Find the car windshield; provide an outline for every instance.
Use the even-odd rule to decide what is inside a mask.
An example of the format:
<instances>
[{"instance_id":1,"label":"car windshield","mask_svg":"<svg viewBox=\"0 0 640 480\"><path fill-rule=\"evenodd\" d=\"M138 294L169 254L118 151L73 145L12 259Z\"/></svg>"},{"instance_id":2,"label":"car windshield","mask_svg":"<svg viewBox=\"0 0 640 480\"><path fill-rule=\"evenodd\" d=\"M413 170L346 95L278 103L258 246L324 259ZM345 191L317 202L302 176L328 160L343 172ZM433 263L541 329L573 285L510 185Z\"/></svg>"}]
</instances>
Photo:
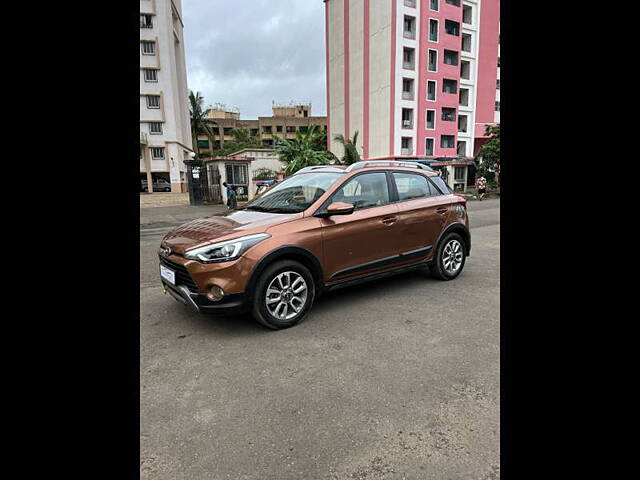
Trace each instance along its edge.
<instances>
[{"instance_id":1,"label":"car windshield","mask_svg":"<svg viewBox=\"0 0 640 480\"><path fill-rule=\"evenodd\" d=\"M244 208L247 210L251 210L275 213L296 213L304 211L311 205L339 178L345 174L338 172L315 172L311 173L305 173L293 176L265 192L259 197L255 199Z\"/></svg>"}]
</instances>

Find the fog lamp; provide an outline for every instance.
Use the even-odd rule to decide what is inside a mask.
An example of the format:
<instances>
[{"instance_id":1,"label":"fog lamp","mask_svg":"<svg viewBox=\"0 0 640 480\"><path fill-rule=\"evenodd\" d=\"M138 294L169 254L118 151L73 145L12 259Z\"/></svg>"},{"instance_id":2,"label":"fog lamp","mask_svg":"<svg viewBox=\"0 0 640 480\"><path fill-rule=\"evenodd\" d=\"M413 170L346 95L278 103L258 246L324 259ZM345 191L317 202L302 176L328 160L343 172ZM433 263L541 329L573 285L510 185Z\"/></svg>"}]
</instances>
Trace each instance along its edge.
<instances>
[{"instance_id":1,"label":"fog lamp","mask_svg":"<svg viewBox=\"0 0 640 480\"><path fill-rule=\"evenodd\" d=\"M216 285L212 285L214 286L211 286L207 295L208 298L213 301L219 301L223 298L225 294L223 290L223 289Z\"/></svg>"}]
</instances>

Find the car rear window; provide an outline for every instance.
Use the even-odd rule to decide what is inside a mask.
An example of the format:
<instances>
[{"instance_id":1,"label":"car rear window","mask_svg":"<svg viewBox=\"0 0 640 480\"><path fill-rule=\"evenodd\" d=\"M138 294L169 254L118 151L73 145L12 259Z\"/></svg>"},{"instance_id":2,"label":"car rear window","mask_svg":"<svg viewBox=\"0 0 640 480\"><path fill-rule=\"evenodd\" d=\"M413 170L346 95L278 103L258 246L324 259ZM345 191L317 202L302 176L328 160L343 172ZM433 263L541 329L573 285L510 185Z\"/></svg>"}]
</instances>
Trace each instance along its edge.
<instances>
[{"instance_id":1,"label":"car rear window","mask_svg":"<svg viewBox=\"0 0 640 480\"><path fill-rule=\"evenodd\" d=\"M433 181L440 191L445 195L451 194L453 193L446 183L444 181L441 176L429 176L430 180Z\"/></svg>"}]
</instances>

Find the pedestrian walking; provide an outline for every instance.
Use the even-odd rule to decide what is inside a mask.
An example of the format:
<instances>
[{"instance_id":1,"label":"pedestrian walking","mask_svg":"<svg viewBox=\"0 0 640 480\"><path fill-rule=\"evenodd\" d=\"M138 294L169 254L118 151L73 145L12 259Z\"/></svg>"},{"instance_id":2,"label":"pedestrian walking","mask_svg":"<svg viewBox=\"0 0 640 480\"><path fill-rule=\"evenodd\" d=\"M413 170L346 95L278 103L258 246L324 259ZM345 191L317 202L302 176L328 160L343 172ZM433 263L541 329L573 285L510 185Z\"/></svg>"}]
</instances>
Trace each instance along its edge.
<instances>
[{"instance_id":1,"label":"pedestrian walking","mask_svg":"<svg viewBox=\"0 0 640 480\"><path fill-rule=\"evenodd\" d=\"M227 201L227 205L230 210L235 210L237 207L237 198L236 193L234 187L228 184L226 183L228 182L223 182L223 187L224 185L226 189Z\"/></svg>"},{"instance_id":2,"label":"pedestrian walking","mask_svg":"<svg viewBox=\"0 0 640 480\"><path fill-rule=\"evenodd\" d=\"M481 202L486 192L487 182L486 178L484 176L480 176L476 181L476 185L478 196Z\"/></svg>"}]
</instances>

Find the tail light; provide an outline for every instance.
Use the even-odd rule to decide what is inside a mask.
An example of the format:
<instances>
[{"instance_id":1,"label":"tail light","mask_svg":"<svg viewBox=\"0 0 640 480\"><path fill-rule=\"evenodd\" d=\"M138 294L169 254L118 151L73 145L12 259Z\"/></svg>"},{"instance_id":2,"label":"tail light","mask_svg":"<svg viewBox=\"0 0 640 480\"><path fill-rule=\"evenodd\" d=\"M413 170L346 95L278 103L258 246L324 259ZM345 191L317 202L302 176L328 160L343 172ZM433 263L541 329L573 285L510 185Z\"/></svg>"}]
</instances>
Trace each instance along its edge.
<instances>
[{"instance_id":1,"label":"tail light","mask_svg":"<svg viewBox=\"0 0 640 480\"><path fill-rule=\"evenodd\" d=\"M461 196L457 196L457 201L461 203L466 207L467 201L467 199L466 198Z\"/></svg>"}]
</instances>

